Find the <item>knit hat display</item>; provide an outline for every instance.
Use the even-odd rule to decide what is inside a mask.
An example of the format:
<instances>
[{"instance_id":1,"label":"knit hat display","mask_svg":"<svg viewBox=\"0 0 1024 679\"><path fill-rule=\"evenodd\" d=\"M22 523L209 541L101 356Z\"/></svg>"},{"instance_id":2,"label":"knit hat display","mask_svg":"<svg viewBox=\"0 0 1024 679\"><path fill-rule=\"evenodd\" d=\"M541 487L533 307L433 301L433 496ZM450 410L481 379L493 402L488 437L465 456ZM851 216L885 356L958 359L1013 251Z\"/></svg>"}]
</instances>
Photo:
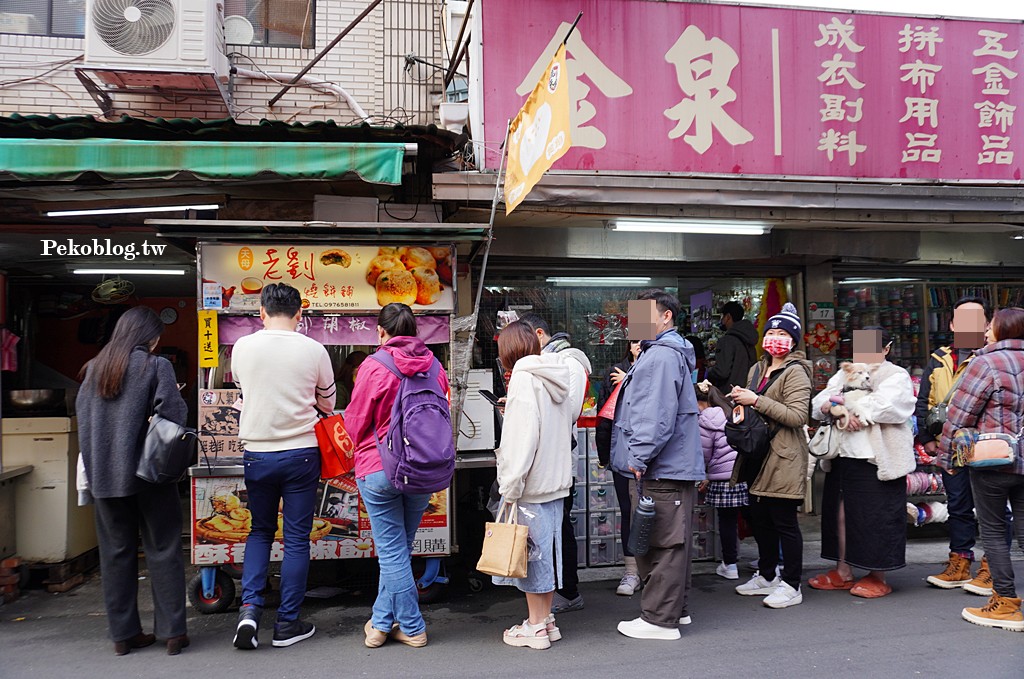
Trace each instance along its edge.
<instances>
[{"instance_id":1,"label":"knit hat display","mask_svg":"<svg viewBox=\"0 0 1024 679\"><path fill-rule=\"evenodd\" d=\"M793 337L794 347L798 345L802 336L802 324L795 307L792 303L787 302L783 306L781 311L777 314L769 318L765 327L765 331L773 329L782 329Z\"/></svg>"}]
</instances>

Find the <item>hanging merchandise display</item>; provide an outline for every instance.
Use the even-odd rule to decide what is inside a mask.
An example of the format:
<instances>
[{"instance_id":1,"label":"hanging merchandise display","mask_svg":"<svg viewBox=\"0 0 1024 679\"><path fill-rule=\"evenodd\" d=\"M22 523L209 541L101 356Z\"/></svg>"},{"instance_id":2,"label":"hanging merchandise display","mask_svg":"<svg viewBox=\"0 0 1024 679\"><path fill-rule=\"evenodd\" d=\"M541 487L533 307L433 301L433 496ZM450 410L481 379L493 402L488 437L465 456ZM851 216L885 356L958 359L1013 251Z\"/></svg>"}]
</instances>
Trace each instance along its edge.
<instances>
[{"instance_id":1,"label":"hanging merchandise display","mask_svg":"<svg viewBox=\"0 0 1024 679\"><path fill-rule=\"evenodd\" d=\"M838 344L839 340L839 331L830 329L822 323L816 323L814 327L804 334L804 341L808 347L812 347L824 354L829 354L833 352Z\"/></svg>"}]
</instances>

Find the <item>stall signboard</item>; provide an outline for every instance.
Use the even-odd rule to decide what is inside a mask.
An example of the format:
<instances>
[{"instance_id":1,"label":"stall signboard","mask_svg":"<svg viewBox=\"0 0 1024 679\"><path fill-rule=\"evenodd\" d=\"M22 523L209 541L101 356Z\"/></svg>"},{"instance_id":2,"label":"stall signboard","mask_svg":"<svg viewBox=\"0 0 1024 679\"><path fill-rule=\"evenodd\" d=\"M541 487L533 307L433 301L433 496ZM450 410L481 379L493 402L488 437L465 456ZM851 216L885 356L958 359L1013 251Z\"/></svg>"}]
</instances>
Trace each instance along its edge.
<instances>
[{"instance_id":1,"label":"stall signboard","mask_svg":"<svg viewBox=\"0 0 1024 679\"><path fill-rule=\"evenodd\" d=\"M234 389L212 389L199 391L198 437L200 454L199 461L203 465L207 460L212 464L222 457L240 457L244 452L238 437L240 411L235 407L241 397L241 391Z\"/></svg>"},{"instance_id":2,"label":"stall signboard","mask_svg":"<svg viewBox=\"0 0 1024 679\"><path fill-rule=\"evenodd\" d=\"M243 476L192 477L192 563L197 566L242 563L252 518L247 507L247 495ZM310 559L317 560L371 558L376 556L370 522L351 473L338 478L319 482L310 541ZM448 504L448 489L432 494L413 542L413 554L420 556L442 556L450 553L450 528ZM282 518L279 513L277 534L271 548L271 559L278 562L283 557Z\"/></svg>"},{"instance_id":3,"label":"stall signboard","mask_svg":"<svg viewBox=\"0 0 1024 679\"><path fill-rule=\"evenodd\" d=\"M202 308L239 313L258 311L263 287L273 283L286 283L300 290L304 310L336 313L371 312L375 314L389 302L403 302L419 312L452 312L455 300L453 287L454 253L452 246L420 247L337 246L329 243L267 243L240 245L201 243L199 262L203 291ZM219 289L221 296L207 294L209 289Z\"/></svg>"},{"instance_id":4,"label":"stall signboard","mask_svg":"<svg viewBox=\"0 0 1024 679\"><path fill-rule=\"evenodd\" d=\"M1024 23L930 18L785 8L638 0L521 0L485 3L482 14L482 70L483 129L474 128L474 137L485 145L485 167L496 169L507 121L522 106L579 11L584 16L567 42L572 147L553 167L553 171L624 172L908 180L1021 182L1024 171L1024 130L1015 127L1024 111Z\"/></svg>"}]
</instances>

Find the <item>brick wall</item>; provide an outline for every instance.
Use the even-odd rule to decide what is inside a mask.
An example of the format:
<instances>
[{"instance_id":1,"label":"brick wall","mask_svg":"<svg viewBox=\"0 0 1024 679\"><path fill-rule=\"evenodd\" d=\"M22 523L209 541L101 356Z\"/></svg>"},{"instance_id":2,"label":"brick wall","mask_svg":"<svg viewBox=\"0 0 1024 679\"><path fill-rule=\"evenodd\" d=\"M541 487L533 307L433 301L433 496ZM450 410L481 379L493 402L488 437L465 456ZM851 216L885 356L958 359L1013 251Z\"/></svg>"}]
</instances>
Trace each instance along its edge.
<instances>
[{"instance_id":1,"label":"brick wall","mask_svg":"<svg viewBox=\"0 0 1024 679\"><path fill-rule=\"evenodd\" d=\"M411 52L432 63L446 65L441 46L440 32L442 4L434 0L388 0L374 10L308 74L342 88L369 114L381 123L404 122L424 125L436 121L432 94L441 92L442 74L419 64L406 72L404 55ZM0 115L98 115L102 113L73 72L76 66L82 66L83 39L0 34ZM307 87L293 88L270 110L266 103L281 87L271 80L235 77L231 84L235 115L238 122L254 123L265 118L298 122L333 119L340 124L358 122L358 116L342 98ZM240 69L294 75L367 6L368 0L318 0L316 7L316 45L313 49L228 45L231 63ZM123 113L137 117L194 117L210 119L228 116L222 101L195 97L138 95L114 94L114 117Z\"/></svg>"}]
</instances>

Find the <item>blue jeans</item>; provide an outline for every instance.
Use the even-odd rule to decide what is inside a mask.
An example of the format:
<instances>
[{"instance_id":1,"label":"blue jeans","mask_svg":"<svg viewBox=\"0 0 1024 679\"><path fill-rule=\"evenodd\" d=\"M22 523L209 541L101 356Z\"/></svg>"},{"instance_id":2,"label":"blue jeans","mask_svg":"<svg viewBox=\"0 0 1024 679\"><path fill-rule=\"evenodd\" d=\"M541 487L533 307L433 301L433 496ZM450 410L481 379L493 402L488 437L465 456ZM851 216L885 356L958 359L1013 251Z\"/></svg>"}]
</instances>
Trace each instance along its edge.
<instances>
[{"instance_id":1,"label":"blue jeans","mask_svg":"<svg viewBox=\"0 0 1024 679\"><path fill-rule=\"evenodd\" d=\"M951 552L971 553L976 542L977 530L977 522L974 515L974 502L968 469L963 469L952 475L943 470L941 474L947 497L947 505L949 514L948 525L950 538L949 547Z\"/></svg>"},{"instance_id":2,"label":"blue jeans","mask_svg":"<svg viewBox=\"0 0 1024 679\"><path fill-rule=\"evenodd\" d=\"M309 564L310 540L320 469L320 454L318 448L302 448L271 452L244 451L244 475L247 493L247 506L252 516L252 528L246 543L242 582L242 605L264 606L262 590L266 587L271 548L277 528L278 508L282 500L284 554L281 567L281 598L276 621L283 623L296 620L305 594Z\"/></svg>"},{"instance_id":3,"label":"blue jeans","mask_svg":"<svg viewBox=\"0 0 1024 679\"><path fill-rule=\"evenodd\" d=\"M425 631L426 626L419 608L418 594L411 566L411 546L431 494L404 494L393 487L381 470L356 481L369 517L380 570L378 595L373 608L371 622L373 629L388 633L396 621L406 635L415 636Z\"/></svg>"}]
</instances>

